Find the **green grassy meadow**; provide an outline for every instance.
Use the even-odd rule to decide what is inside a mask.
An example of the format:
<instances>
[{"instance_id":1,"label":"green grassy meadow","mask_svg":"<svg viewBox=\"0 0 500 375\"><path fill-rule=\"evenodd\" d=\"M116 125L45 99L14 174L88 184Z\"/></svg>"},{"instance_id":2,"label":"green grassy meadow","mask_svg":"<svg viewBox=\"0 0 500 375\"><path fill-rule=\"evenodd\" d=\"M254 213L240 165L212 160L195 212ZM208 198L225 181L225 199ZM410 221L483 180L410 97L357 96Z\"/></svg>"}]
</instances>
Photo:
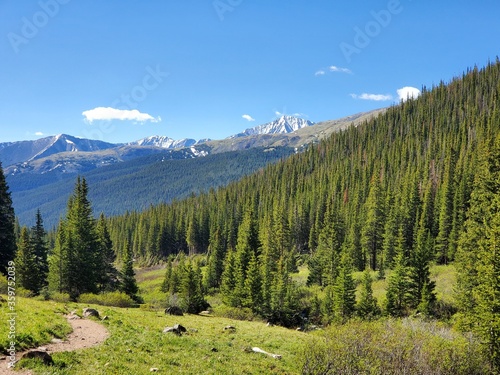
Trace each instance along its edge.
<instances>
[{"instance_id":1,"label":"green grassy meadow","mask_svg":"<svg viewBox=\"0 0 500 375\"><path fill-rule=\"evenodd\" d=\"M164 296L159 290L163 277L164 271L160 266L152 269L138 270L137 277L145 304L138 308L121 308L90 305L109 319L100 322L107 327L111 335L104 343L96 347L79 351L53 354L55 365L49 368L33 360L21 362L21 366L32 369L35 374L149 374L153 372L161 374L282 374L321 373L304 371L305 356L314 356L314 350L335 338L338 333L345 342L352 342L356 336L349 338L350 332L359 335L370 330L370 324L374 324L373 335L382 333L383 320L375 322L351 322L349 326L335 326L312 333L306 333L275 326L267 326L264 322L236 320L218 316L186 315L181 317L165 315L162 308ZM73 303L63 303L18 297L16 306L17 318L18 350L43 344L50 341L52 337L63 338L71 329L62 315L76 309L79 313L88 305ZM439 298L453 304L452 293L455 272L452 266L432 267L433 278L437 283L436 290ZM164 327L180 324L187 328L188 332L181 336L162 332ZM374 283L374 294L383 299L385 280L379 280ZM258 347L268 352L281 355L281 360L250 351L252 347ZM8 332L7 318L0 321L0 332ZM8 343L7 336L0 339L0 351L4 351ZM7 304L3 302L0 306L1 317L8 313ZM412 324L405 323L399 329L407 335ZM302 269L295 277L304 280L308 277ZM235 326L235 332L223 329L228 325ZM412 342L406 338L404 344L411 349ZM441 338L445 328L436 333ZM448 334L456 340L458 333ZM437 342L441 346L445 345L447 340ZM429 336L430 343L436 339ZM392 340L399 341L395 335ZM461 355L454 352L449 355Z\"/></svg>"}]
</instances>

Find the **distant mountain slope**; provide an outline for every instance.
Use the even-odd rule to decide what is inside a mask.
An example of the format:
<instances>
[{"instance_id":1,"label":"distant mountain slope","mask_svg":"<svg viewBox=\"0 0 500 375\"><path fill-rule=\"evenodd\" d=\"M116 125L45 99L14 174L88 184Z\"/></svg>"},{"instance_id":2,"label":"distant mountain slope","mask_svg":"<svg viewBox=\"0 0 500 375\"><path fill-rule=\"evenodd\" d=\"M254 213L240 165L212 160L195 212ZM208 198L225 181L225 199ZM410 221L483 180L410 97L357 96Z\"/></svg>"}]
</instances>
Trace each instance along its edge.
<instances>
[{"instance_id":1,"label":"distant mountain slope","mask_svg":"<svg viewBox=\"0 0 500 375\"><path fill-rule=\"evenodd\" d=\"M173 157L180 157L181 149L174 152L169 151L130 160L96 169L85 174L90 188L90 197L96 214L103 212L107 215L115 215L134 210L140 210L162 202L169 202L174 199L225 185L257 170L269 164L273 163L294 153L293 149L280 147L268 149L256 148L250 150L216 154L204 157L172 160ZM45 223L48 228L56 224L60 216L65 212L67 201L74 187L76 175L62 175L54 171L39 176L41 181L37 184L32 184L33 174L7 175L7 180L11 188L13 202L16 214L22 224L32 224L37 208L41 209Z\"/></svg>"},{"instance_id":2,"label":"distant mountain slope","mask_svg":"<svg viewBox=\"0 0 500 375\"><path fill-rule=\"evenodd\" d=\"M246 129L244 132L231 136L230 138L242 137L251 135L266 134L286 134L291 133L299 129L310 126L314 125L314 122L313 122L297 117L285 115L274 121L255 127Z\"/></svg>"},{"instance_id":3,"label":"distant mountain slope","mask_svg":"<svg viewBox=\"0 0 500 375\"><path fill-rule=\"evenodd\" d=\"M209 150L201 145L195 149L191 148L175 149L168 149L152 146L126 145L93 152L64 152L51 155L47 157L34 160L30 162L20 163L4 168L6 175L11 175L16 176L22 174L38 175L53 172L53 176L59 173L58 179L69 177L74 174L85 173L98 168L146 156L162 153L170 155L169 159L186 159L207 155ZM35 179L39 177L31 176Z\"/></svg>"},{"instance_id":4,"label":"distant mountain slope","mask_svg":"<svg viewBox=\"0 0 500 375\"><path fill-rule=\"evenodd\" d=\"M23 220L32 220L34 210L41 205L49 217L49 221L59 216L77 175L100 176L99 183L113 186L114 191L110 190L109 197L97 194L101 200L95 204L108 214L122 213L124 209L141 209L149 198L151 203L167 201L185 193L193 183L184 177L191 174L191 170L185 170L179 178L173 179L168 176L162 176L156 180L145 177L137 178L129 178L128 174L135 174L139 168L145 169L160 159L166 161L193 159L197 160L223 153L263 148L285 150L280 155L288 155L333 133L351 126L356 126L384 111L383 109L299 128L302 121L295 124L286 123L292 127L287 129L284 122L277 121L273 130L269 126L266 131L277 131L281 125L285 126L282 130L298 129L290 133L255 134L216 141L205 140L201 141L188 140L174 141L170 138L159 136L151 137L124 145L114 145L98 141L94 144L90 141L68 136L62 136L44 139L44 147L40 147L40 142L32 141L32 145L37 144L38 154L26 154L33 160L17 163L10 166L3 165L13 196L16 213ZM221 175L211 170L212 164L200 160L199 165L205 165L207 169L198 169L197 161L185 164L199 173L190 177L199 182L195 191L203 190L205 186L200 182L210 175L214 178L207 186L220 186L241 175L227 170ZM152 193L144 194L125 205L128 197L135 196L135 190L140 191L145 186L147 191L161 191L165 189L176 192L161 200ZM254 170L265 165L260 156L251 157L244 161L246 170ZM0 144L0 152L15 145L17 147L24 142L15 142L11 144ZM125 190L127 195L118 200L113 197L121 194L122 186L128 186ZM183 183L187 187L173 189L173 185ZM271 153L263 159L272 162ZM55 141L66 143L65 149ZM182 145L191 145L183 148L173 148ZM107 202L113 202L112 206L106 207ZM118 185L111 181L117 181L123 179ZM142 180L148 180L147 185L143 185ZM64 152L56 152L59 146ZM224 160L224 156L214 160ZM227 179L224 173L232 177ZM130 181L134 182L136 186L132 186ZM92 149L96 151L80 151Z\"/></svg>"},{"instance_id":5,"label":"distant mountain slope","mask_svg":"<svg viewBox=\"0 0 500 375\"><path fill-rule=\"evenodd\" d=\"M334 133L352 126L356 126L377 116L387 110L386 108L379 109L360 113L334 120L330 120L317 123L312 126L306 126L290 133L257 134L244 136L233 136L223 140L215 140L206 142L206 145L210 147L212 153L240 150L256 147L273 147L282 146L299 148L314 143L318 142Z\"/></svg>"},{"instance_id":6,"label":"distant mountain slope","mask_svg":"<svg viewBox=\"0 0 500 375\"><path fill-rule=\"evenodd\" d=\"M175 140L166 136L160 136L156 135L158 136L153 136L142 139L134 142L130 142L129 145L147 146L151 146L158 147L166 149L173 149L189 147L198 144L205 142L207 140L198 141L191 139L186 138L179 140Z\"/></svg>"},{"instance_id":7,"label":"distant mountain slope","mask_svg":"<svg viewBox=\"0 0 500 375\"><path fill-rule=\"evenodd\" d=\"M5 168L6 167L17 163L28 162L46 157L63 152L89 152L110 149L118 145L96 140L91 140L79 138L64 134L59 135L43 138L33 141L25 141L4 143L0 144L0 160Z\"/></svg>"}]
</instances>

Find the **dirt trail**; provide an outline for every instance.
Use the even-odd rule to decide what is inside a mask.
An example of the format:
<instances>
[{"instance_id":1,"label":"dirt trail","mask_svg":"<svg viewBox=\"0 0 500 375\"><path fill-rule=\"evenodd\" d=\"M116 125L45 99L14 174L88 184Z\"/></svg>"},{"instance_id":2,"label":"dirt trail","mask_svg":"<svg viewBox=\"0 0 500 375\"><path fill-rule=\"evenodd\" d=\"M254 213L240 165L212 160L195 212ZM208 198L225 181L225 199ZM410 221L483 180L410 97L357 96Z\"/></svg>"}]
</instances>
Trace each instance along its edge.
<instances>
[{"instance_id":1,"label":"dirt trail","mask_svg":"<svg viewBox=\"0 0 500 375\"><path fill-rule=\"evenodd\" d=\"M65 340L60 340L54 339L51 343L41 346L36 350L46 351L50 354L57 352L72 351L96 346L105 341L109 336L109 331L102 325L92 320L86 319L82 319L75 315L68 315L66 317L72 328L72 332L67 336ZM3 359L0 363L0 375L32 375L31 371L16 371L7 368L8 361ZM19 360L26 351L16 353L16 359Z\"/></svg>"}]
</instances>

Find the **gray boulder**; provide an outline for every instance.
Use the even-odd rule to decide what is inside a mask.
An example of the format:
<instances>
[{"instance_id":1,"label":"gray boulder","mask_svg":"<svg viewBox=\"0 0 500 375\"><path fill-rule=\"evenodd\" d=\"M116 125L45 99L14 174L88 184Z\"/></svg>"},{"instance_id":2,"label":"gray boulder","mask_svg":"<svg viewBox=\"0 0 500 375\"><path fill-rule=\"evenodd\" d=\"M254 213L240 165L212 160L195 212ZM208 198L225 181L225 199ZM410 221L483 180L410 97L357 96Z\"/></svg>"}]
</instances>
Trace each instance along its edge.
<instances>
[{"instance_id":1,"label":"gray boulder","mask_svg":"<svg viewBox=\"0 0 500 375\"><path fill-rule=\"evenodd\" d=\"M171 306L166 309L165 310L165 314L167 314L175 316L183 316L183 312L181 308L177 306Z\"/></svg>"},{"instance_id":2,"label":"gray boulder","mask_svg":"<svg viewBox=\"0 0 500 375\"><path fill-rule=\"evenodd\" d=\"M83 317L95 317L99 318L99 312L97 310L90 308L87 308L83 309Z\"/></svg>"},{"instance_id":3,"label":"gray boulder","mask_svg":"<svg viewBox=\"0 0 500 375\"><path fill-rule=\"evenodd\" d=\"M183 333L187 332L187 329L183 326L179 324L175 324L173 327L166 327L163 331L163 333L173 333L179 336L182 336L182 332Z\"/></svg>"}]
</instances>

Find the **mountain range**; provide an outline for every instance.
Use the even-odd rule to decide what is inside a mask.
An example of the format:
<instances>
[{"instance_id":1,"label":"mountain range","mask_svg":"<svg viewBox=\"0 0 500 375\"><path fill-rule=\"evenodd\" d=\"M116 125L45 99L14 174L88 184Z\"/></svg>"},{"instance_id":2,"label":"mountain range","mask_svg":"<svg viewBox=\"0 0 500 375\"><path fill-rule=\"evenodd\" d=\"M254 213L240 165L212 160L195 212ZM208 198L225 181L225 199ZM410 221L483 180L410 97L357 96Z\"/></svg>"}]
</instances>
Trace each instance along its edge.
<instances>
[{"instance_id":1,"label":"mountain range","mask_svg":"<svg viewBox=\"0 0 500 375\"><path fill-rule=\"evenodd\" d=\"M114 144L96 140L90 140L63 134L31 141L0 143L0 157L11 192L16 213L21 223L30 222L34 217L35 210L40 207L48 225L54 225L63 210L77 174L88 178L92 197L96 209L108 215L141 209L153 203L165 202L194 193L221 186L300 150L307 145L316 142L332 133L352 125L356 126L383 111L383 109L316 124L307 120L286 116L221 140L198 140L190 139L174 140L165 136L153 136L125 144Z\"/></svg>"},{"instance_id":2,"label":"mountain range","mask_svg":"<svg viewBox=\"0 0 500 375\"><path fill-rule=\"evenodd\" d=\"M284 115L276 120L256 127L246 129L244 132L232 136L228 138L242 137L251 135L264 134L288 134L300 129L310 126L313 126L315 123L304 119L292 116Z\"/></svg>"}]
</instances>

